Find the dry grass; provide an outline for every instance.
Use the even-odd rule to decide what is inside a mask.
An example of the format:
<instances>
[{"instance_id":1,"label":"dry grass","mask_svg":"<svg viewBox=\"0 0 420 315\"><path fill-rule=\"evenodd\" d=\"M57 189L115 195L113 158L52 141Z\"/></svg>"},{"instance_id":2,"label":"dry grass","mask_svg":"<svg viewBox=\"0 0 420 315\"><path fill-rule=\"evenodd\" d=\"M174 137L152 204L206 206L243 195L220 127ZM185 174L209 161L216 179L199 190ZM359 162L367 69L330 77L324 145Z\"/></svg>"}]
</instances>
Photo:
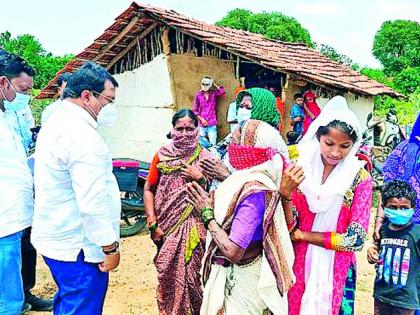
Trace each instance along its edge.
<instances>
[{"instance_id":1,"label":"dry grass","mask_svg":"<svg viewBox=\"0 0 420 315\"><path fill-rule=\"evenodd\" d=\"M155 249L147 235L140 235L129 238L123 240L121 245L122 253L122 260L119 268L111 273L111 278L104 310L104 315L119 315L123 314L142 315L149 315L158 314L157 309L155 296L156 278L156 273L152 261L155 251ZM373 315L373 301L372 294L374 277L375 275L373 266L368 264L366 258L366 247L362 252L358 253L358 276L356 298L356 314L365 315ZM33 292L45 297L52 297L55 291L55 285L46 266L43 261L39 259L37 278L37 285ZM49 312L39 313L32 312L31 315L53 314Z\"/></svg>"}]
</instances>

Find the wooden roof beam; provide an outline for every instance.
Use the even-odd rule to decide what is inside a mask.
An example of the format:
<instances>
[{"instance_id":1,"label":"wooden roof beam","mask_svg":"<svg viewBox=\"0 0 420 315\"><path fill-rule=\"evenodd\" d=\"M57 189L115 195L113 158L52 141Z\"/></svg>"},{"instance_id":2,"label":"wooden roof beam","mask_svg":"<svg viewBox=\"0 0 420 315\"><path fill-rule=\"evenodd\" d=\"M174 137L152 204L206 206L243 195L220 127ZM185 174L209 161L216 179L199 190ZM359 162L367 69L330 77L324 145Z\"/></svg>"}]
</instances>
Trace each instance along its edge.
<instances>
[{"instance_id":1,"label":"wooden roof beam","mask_svg":"<svg viewBox=\"0 0 420 315\"><path fill-rule=\"evenodd\" d=\"M101 45L105 45L109 43L109 41L105 40L101 40L97 39L93 42L96 44Z\"/></svg>"},{"instance_id":2,"label":"wooden roof beam","mask_svg":"<svg viewBox=\"0 0 420 315\"><path fill-rule=\"evenodd\" d=\"M139 18L140 17L136 16L130 21L130 23L126 25L122 31L111 41L110 41L104 49L96 56L92 59L92 61L96 61L100 59L101 57L105 55L106 52L110 49L117 43L131 30L134 25L138 22Z\"/></svg>"},{"instance_id":3,"label":"wooden roof beam","mask_svg":"<svg viewBox=\"0 0 420 315\"><path fill-rule=\"evenodd\" d=\"M116 56L110 61L106 67L107 71L109 69L119 60L133 48L137 43L138 42L148 35L158 24L159 23L153 23L148 27L134 39Z\"/></svg>"}]
</instances>

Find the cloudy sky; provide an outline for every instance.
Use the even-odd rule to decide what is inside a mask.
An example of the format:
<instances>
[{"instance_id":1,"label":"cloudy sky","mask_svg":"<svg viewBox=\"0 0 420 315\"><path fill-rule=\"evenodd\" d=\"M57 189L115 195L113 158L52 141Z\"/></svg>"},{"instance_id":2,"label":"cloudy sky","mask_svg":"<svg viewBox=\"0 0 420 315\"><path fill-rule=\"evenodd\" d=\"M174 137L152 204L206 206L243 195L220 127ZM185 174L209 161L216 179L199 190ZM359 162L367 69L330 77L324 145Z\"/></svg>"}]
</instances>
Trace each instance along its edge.
<instances>
[{"instance_id":1,"label":"cloudy sky","mask_svg":"<svg viewBox=\"0 0 420 315\"><path fill-rule=\"evenodd\" d=\"M224 16L228 11L237 8L245 8L255 12L266 11L277 11L296 18L304 27L308 29L314 41L327 44L336 48L339 52L347 55L360 64L378 68L379 64L372 55L371 51L374 35L385 20L407 19L420 21L420 1L416 0L264 0L213 0L209 1L187 0L142 0L146 3L170 9L209 23L214 23ZM0 32L8 30L14 35L29 33L34 35L39 39L46 50L51 52L55 55L61 55L67 53L79 53L106 29L120 13L130 5L131 0L69 0L65 1L49 0L23 0L19 1L2 1L0 8Z\"/></svg>"}]
</instances>

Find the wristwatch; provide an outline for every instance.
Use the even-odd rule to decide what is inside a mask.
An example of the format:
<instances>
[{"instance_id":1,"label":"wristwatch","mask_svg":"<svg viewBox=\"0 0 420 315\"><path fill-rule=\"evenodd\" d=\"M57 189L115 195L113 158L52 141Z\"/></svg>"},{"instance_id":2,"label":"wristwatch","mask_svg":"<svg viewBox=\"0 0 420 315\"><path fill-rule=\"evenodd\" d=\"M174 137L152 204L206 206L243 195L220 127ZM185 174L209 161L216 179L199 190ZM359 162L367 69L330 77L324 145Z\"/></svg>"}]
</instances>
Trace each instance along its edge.
<instances>
[{"instance_id":1,"label":"wristwatch","mask_svg":"<svg viewBox=\"0 0 420 315\"><path fill-rule=\"evenodd\" d=\"M119 253L119 243L117 242L115 242L112 248L107 250L104 250L103 248L103 253L106 255L114 255L118 253Z\"/></svg>"}]
</instances>

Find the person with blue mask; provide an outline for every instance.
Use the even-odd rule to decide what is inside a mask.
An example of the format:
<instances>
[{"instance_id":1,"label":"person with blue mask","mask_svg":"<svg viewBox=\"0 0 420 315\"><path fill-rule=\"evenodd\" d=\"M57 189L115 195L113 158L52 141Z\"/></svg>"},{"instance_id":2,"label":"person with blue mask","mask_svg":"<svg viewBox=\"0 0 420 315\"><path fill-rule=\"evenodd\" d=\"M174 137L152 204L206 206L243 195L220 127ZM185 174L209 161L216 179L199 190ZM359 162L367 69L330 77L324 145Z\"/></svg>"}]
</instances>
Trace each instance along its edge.
<instances>
[{"instance_id":1,"label":"person with blue mask","mask_svg":"<svg viewBox=\"0 0 420 315\"><path fill-rule=\"evenodd\" d=\"M379 315L396 314L414 314L420 310L420 232L420 225L413 223L414 208L416 203L416 194L409 184L400 180L395 180L387 183L383 186L382 193L383 210L386 220L380 229L379 233L379 237L375 245L368 249L367 256L369 263L376 264L376 276L374 289L375 307L375 314Z\"/></svg>"},{"instance_id":2,"label":"person with blue mask","mask_svg":"<svg viewBox=\"0 0 420 315\"><path fill-rule=\"evenodd\" d=\"M26 162L26 155L19 137L10 126L5 116L5 112L10 109L15 100L22 100L22 95L32 87L34 71L19 57L4 51L0 50L0 175L0 254L0 314L20 314L24 301L24 295L21 271L22 265L21 240L24 232L31 224L33 209L33 183L29 168Z\"/></svg>"},{"instance_id":3,"label":"person with blue mask","mask_svg":"<svg viewBox=\"0 0 420 315\"><path fill-rule=\"evenodd\" d=\"M30 146L33 141L32 136L31 127L22 112L27 110L29 106L30 97L30 93L31 89L27 89L23 92L18 92L14 90L16 96L14 100L10 102L6 100L4 101L5 113L5 117L9 124L14 130L15 133L19 136L26 153L29 151Z\"/></svg>"},{"instance_id":4,"label":"person with blue mask","mask_svg":"<svg viewBox=\"0 0 420 315\"><path fill-rule=\"evenodd\" d=\"M0 183L0 236L0 314L20 314L20 311L33 310L40 311L51 310L52 302L33 295L30 291L35 285L36 277L36 264L37 254L30 242L30 235L33 210L33 182L31 172L27 163L26 153L22 143L21 133L16 132L15 125L10 122L11 113L17 112L27 106L35 72L22 58L13 54L0 50ZM1 288L3 284L7 284L6 289ZM8 303L2 303L3 299Z\"/></svg>"},{"instance_id":5,"label":"person with blue mask","mask_svg":"<svg viewBox=\"0 0 420 315\"><path fill-rule=\"evenodd\" d=\"M420 225L420 113L419 113L414 124L409 138L401 142L390 154L387 158L383 166L383 174L385 183L396 179L401 180L409 184L413 188L416 193L416 201L413 207L414 209L413 222ZM374 238L379 237L379 230L384 219L384 214L381 205L383 204L379 202L376 216Z\"/></svg>"}]
</instances>

